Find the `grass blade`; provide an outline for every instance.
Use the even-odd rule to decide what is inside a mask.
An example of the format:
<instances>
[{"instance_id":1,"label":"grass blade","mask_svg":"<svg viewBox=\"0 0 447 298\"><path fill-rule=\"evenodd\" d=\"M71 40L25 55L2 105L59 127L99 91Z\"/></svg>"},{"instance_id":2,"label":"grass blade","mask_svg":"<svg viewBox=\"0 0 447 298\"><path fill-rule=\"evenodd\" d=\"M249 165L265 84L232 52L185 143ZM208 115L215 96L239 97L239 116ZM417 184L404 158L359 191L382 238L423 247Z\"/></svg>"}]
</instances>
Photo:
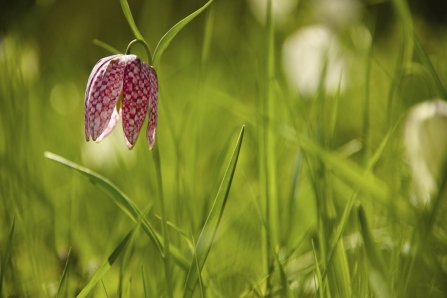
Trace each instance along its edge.
<instances>
[{"instance_id":1,"label":"grass blade","mask_svg":"<svg viewBox=\"0 0 447 298\"><path fill-rule=\"evenodd\" d=\"M108 296L106 288L104 283L102 279L101 282L104 294L106 298L110 297Z\"/></svg>"},{"instance_id":2,"label":"grass blade","mask_svg":"<svg viewBox=\"0 0 447 298\"><path fill-rule=\"evenodd\" d=\"M68 276L69 276L68 272L68 268L70 260L71 252L71 246L70 249L69 249L66 262L61 279L59 286L57 296L55 297L67 297L68 295Z\"/></svg>"},{"instance_id":3,"label":"grass blade","mask_svg":"<svg viewBox=\"0 0 447 298\"><path fill-rule=\"evenodd\" d=\"M318 287L316 287L316 294L315 296L322 298L324 297L323 292L324 289L322 288L324 287L322 275L320 269L316 251L315 249L314 242L312 239L311 245L312 243L312 247L314 258L316 273L317 275Z\"/></svg>"},{"instance_id":4,"label":"grass blade","mask_svg":"<svg viewBox=\"0 0 447 298\"><path fill-rule=\"evenodd\" d=\"M284 270L284 267L280 260L278 255L274 249L274 246L273 249L273 253L272 253L278 266L280 282L281 287L280 292L281 297L285 297L289 298L292 297L292 293L291 293L287 278L287 276Z\"/></svg>"},{"instance_id":5,"label":"grass blade","mask_svg":"<svg viewBox=\"0 0 447 298\"><path fill-rule=\"evenodd\" d=\"M267 116L268 120L265 132L265 147L266 159L267 181L266 205L268 211L266 215L269 241L269 246L275 247L279 242L278 205L277 184L276 155L276 133L271 127L276 119L276 107L278 103L274 95L275 65L274 29L274 24L272 8L272 0L267 1L266 29L265 52L265 73L264 82L265 102L263 114ZM269 261L274 262L274 256Z\"/></svg>"},{"instance_id":6,"label":"grass blade","mask_svg":"<svg viewBox=\"0 0 447 298\"><path fill-rule=\"evenodd\" d=\"M193 264L196 266L196 267L198 275L198 280L201 296L201 298L206 297L204 292L202 279L201 276L197 258L196 243L195 244L193 233L191 228L191 237L193 245L193 263L191 266L192 268Z\"/></svg>"},{"instance_id":7,"label":"grass blade","mask_svg":"<svg viewBox=\"0 0 447 298\"><path fill-rule=\"evenodd\" d=\"M199 279L199 275L204 265L211 247L224 210L230 189L236 166L244 134L244 127L243 125L237 143L218 192L213 205L197 242L196 249L197 259L197 263L192 262L188 273L183 297L187 298L192 296Z\"/></svg>"},{"instance_id":8,"label":"grass blade","mask_svg":"<svg viewBox=\"0 0 447 298\"><path fill-rule=\"evenodd\" d=\"M141 34L138 29L134 20L129 6L127 2L127 0L120 0L120 3L125 17L134 35L137 39L144 40L143 36Z\"/></svg>"},{"instance_id":9,"label":"grass blade","mask_svg":"<svg viewBox=\"0 0 447 298\"><path fill-rule=\"evenodd\" d=\"M141 214L141 213L128 197L118 189L112 182L98 174L86 168L76 164L60 156L49 152L44 152L45 157L52 160L60 163L79 173L111 198L115 204L135 222L137 221ZM163 246L159 239L160 236L158 232L154 230L148 221L143 217L142 223L142 227L145 232L157 247L161 256L163 256ZM186 271L189 267L189 263L176 247L171 247L171 254L178 265Z\"/></svg>"},{"instance_id":10,"label":"grass blade","mask_svg":"<svg viewBox=\"0 0 447 298\"><path fill-rule=\"evenodd\" d=\"M3 282L3 278L6 271L6 267L10 257L10 255L12 248L12 239L14 231L15 225L15 218L14 216L13 220L8 237L6 244L5 252L4 253L2 259L0 271L0 296L1 294Z\"/></svg>"},{"instance_id":11,"label":"grass blade","mask_svg":"<svg viewBox=\"0 0 447 298\"><path fill-rule=\"evenodd\" d=\"M111 267L114 263L120 254L123 250L130 239L136 227L131 230L121 242L115 249L109 257L100 267L96 272L90 281L83 289L76 298L82 298L87 297L90 292L103 277Z\"/></svg>"},{"instance_id":12,"label":"grass blade","mask_svg":"<svg viewBox=\"0 0 447 298\"><path fill-rule=\"evenodd\" d=\"M390 203L389 198L390 192L389 187L372 173L360 168L359 166L349 159L343 159L338 156L337 155L325 150L308 139L300 138L299 142L304 152L319 159L338 177L349 184L358 186L357 187L362 191L369 194L379 202L385 206L394 205L393 207L404 221L408 222L412 222L415 217L415 211L413 206L408 202L399 198Z\"/></svg>"},{"instance_id":13,"label":"grass blade","mask_svg":"<svg viewBox=\"0 0 447 298\"><path fill-rule=\"evenodd\" d=\"M365 212L361 206L359 206L358 211L358 219L360 224L362 236L369 262L370 266L369 273L369 277L371 285L375 292L377 297L384 298L391 297L391 290L387 280L385 265L374 243L372 234L368 226Z\"/></svg>"},{"instance_id":14,"label":"grass blade","mask_svg":"<svg viewBox=\"0 0 447 298\"><path fill-rule=\"evenodd\" d=\"M439 94L443 97L441 98L447 99L447 93L436 71L427 54L416 35L414 35L415 50L421 60L422 64L426 66L434 81L438 89Z\"/></svg>"},{"instance_id":15,"label":"grass blade","mask_svg":"<svg viewBox=\"0 0 447 298\"><path fill-rule=\"evenodd\" d=\"M192 20L209 6L214 0L209 0L206 4L196 11L180 21L169 30L160 40L155 50L153 57L153 65L155 69L157 69L162 55L170 43L180 30L185 26ZM121 0L121 2L125 2L125 0Z\"/></svg>"},{"instance_id":16,"label":"grass blade","mask_svg":"<svg viewBox=\"0 0 447 298\"><path fill-rule=\"evenodd\" d=\"M142 266L142 276L144 292L144 298L148 298L150 297L149 294L149 285L147 284L147 280L143 264Z\"/></svg>"},{"instance_id":17,"label":"grass blade","mask_svg":"<svg viewBox=\"0 0 447 298\"><path fill-rule=\"evenodd\" d=\"M93 43L94 44L98 46L111 53L112 54L120 54L121 52L117 49L110 45L100 40L94 38Z\"/></svg>"}]
</instances>

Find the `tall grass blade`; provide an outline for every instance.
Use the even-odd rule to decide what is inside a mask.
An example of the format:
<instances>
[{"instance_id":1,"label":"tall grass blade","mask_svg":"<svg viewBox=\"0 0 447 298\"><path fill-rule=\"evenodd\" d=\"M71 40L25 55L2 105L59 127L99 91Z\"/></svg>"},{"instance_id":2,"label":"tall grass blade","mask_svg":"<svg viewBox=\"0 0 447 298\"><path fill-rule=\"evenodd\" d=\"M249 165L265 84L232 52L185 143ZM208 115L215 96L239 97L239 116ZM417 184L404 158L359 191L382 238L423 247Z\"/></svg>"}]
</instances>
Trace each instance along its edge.
<instances>
[{"instance_id":1,"label":"tall grass blade","mask_svg":"<svg viewBox=\"0 0 447 298\"><path fill-rule=\"evenodd\" d=\"M211 43L213 35L213 28L215 16L215 6L212 6L207 12L206 16L204 33L202 49L201 56L201 62L202 74L200 75L204 75L204 69L208 63L211 46Z\"/></svg>"},{"instance_id":2,"label":"tall grass blade","mask_svg":"<svg viewBox=\"0 0 447 298\"><path fill-rule=\"evenodd\" d=\"M414 35L415 50L421 60L422 64L427 68L433 79L437 87L439 92L443 99L447 100L447 93L442 82L441 81L427 54L416 35Z\"/></svg>"},{"instance_id":3,"label":"tall grass blade","mask_svg":"<svg viewBox=\"0 0 447 298\"><path fill-rule=\"evenodd\" d=\"M293 297L288 283L287 276L284 270L284 267L280 260L276 251L273 251L273 256L275 257L276 263L277 263L279 272L281 289L280 294L281 292L281 297L286 297L288 298Z\"/></svg>"},{"instance_id":4,"label":"tall grass blade","mask_svg":"<svg viewBox=\"0 0 447 298\"><path fill-rule=\"evenodd\" d=\"M300 143L304 152L308 155L319 158L334 174L344 181L352 185L356 185L360 190L370 195L383 205L388 206L390 204L394 205L393 207L399 215L401 219L407 222L413 222L415 217L415 209L408 201L397 199L390 203L389 200L390 191L387 185L370 172L366 172L351 160L343 159L336 155L325 150L308 139L300 138Z\"/></svg>"},{"instance_id":5,"label":"tall grass blade","mask_svg":"<svg viewBox=\"0 0 447 298\"><path fill-rule=\"evenodd\" d=\"M347 225L355 201L358 196L358 187L356 187L344 209L342 217L330 241L331 245L331 249L329 250L328 257L327 265L331 263L334 252L336 250L339 243ZM365 174L371 172L373 168L381 156L390 138L393 134L397 127L397 123L387 134L373 155L367 163L367 168ZM323 279L326 275L327 271L325 270L323 274Z\"/></svg>"},{"instance_id":6,"label":"tall grass blade","mask_svg":"<svg viewBox=\"0 0 447 298\"><path fill-rule=\"evenodd\" d=\"M103 280L101 280L102 287L105 297L108 298L109 297L107 291Z\"/></svg>"},{"instance_id":7,"label":"tall grass blade","mask_svg":"<svg viewBox=\"0 0 447 298\"><path fill-rule=\"evenodd\" d=\"M403 35L402 61L403 67L412 61L414 45L413 30L413 22L412 17L408 3L404 0L393 0L392 3L395 9L397 18L400 23L402 27Z\"/></svg>"},{"instance_id":8,"label":"tall grass blade","mask_svg":"<svg viewBox=\"0 0 447 298\"><path fill-rule=\"evenodd\" d=\"M59 286L57 296L56 295L57 298L62 297L68 297L68 288L69 268L68 268L70 260L71 252L71 246L68 252L66 263L63 272Z\"/></svg>"},{"instance_id":9,"label":"tall grass blade","mask_svg":"<svg viewBox=\"0 0 447 298\"><path fill-rule=\"evenodd\" d=\"M242 126L237 143L218 192L210 212L200 235L196 245L197 265L193 260L188 273L183 297L185 298L192 297L196 286L199 279L199 275L204 265L211 247L225 207L238 159L240 150L242 143L245 127Z\"/></svg>"},{"instance_id":10,"label":"tall grass blade","mask_svg":"<svg viewBox=\"0 0 447 298\"><path fill-rule=\"evenodd\" d=\"M175 224L169 221L167 221L167 225L177 232L187 243L189 248L190 248L191 252L193 252L195 248L195 244L190 240L190 236ZM155 215L157 218L161 220L161 218L159 215Z\"/></svg>"},{"instance_id":11,"label":"tall grass blade","mask_svg":"<svg viewBox=\"0 0 447 298\"><path fill-rule=\"evenodd\" d=\"M205 296L202 279L200 272L197 256L196 245L193 234L192 229L191 230L191 240L190 240L193 244L193 262L195 265L197 270L198 276L198 281L200 290L201 298L205 297Z\"/></svg>"},{"instance_id":12,"label":"tall grass blade","mask_svg":"<svg viewBox=\"0 0 447 298\"><path fill-rule=\"evenodd\" d=\"M100 40L94 38L93 43L94 44L115 55L115 54L119 54L122 52L112 46Z\"/></svg>"},{"instance_id":13,"label":"tall grass blade","mask_svg":"<svg viewBox=\"0 0 447 298\"><path fill-rule=\"evenodd\" d=\"M170 43L177 34L185 26L203 11L214 1L210 0L206 4L196 11L180 21L169 30L160 40L155 50L153 57L153 65L155 69L157 69L162 55ZM125 0L121 0L121 2L125 2Z\"/></svg>"},{"instance_id":14,"label":"tall grass blade","mask_svg":"<svg viewBox=\"0 0 447 298\"><path fill-rule=\"evenodd\" d=\"M360 223L361 233L365 247L366 252L369 262L370 266L369 271L369 277L371 286L374 290L375 294L380 298L386 298L391 297L391 290L390 286L387 282L388 279L386 273L385 265L374 243L373 237L368 225L365 212L362 206L359 206L358 211L358 219Z\"/></svg>"},{"instance_id":15,"label":"tall grass blade","mask_svg":"<svg viewBox=\"0 0 447 298\"><path fill-rule=\"evenodd\" d=\"M370 92L371 80L372 65L373 57L373 50L374 48L371 42L366 52L365 73L365 85L363 117L363 134L364 152L363 156L364 160L364 165L369 159L371 154L372 144L372 139L371 116L370 118L371 108ZM371 36L374 36L376 24L377 14L375 10L373 10L372 17L370 18L369 25L371 32Z\"/></svg>"},{"instance_id":16,"label":"tall grass blade","mask_svg":"<svg viewBox=\"0 0 447 298\"><path fill-rule=\"evenodd\" d=\"M136 228L136 227L131 230L115 249L109 257L100 267L96 272L90 281L83 289L76 298L82 298L87 297L90 292L103 277L111 267L114 263L120 254L126 246Z\"/></svg>"},{"instance_id":17,"label":"tall grass blade","mask_svg":"<svg viewBox=\"0 0 447 298\"><path fill-rule=\"evenodd\" d=\"M143 36L141 34L138 29L134 20L129 6L127 0L120 0L120 3L125 17L136 39L144 40Z\"/></svg>"},{"instance_id":18,"label":"tall grass blade","mask_svg":"<svg viewBox=\"0 0 447 298\"><path fill-rule=\"evenodd\" d=\"M149 286L147 282L147 278L145 272L143 264L142 266L142 276L144 292L144 298L148 298L150 297L149 292Z\"/></svg>"},{"instance_id":19,"label":"tall grass blade","mask_svg":"<svg viewBox=\"0 0 447 298\"><path fill-rule=\"evenodd\" d=\"M3 283L3 279L6 271L6 267L8 262L9 261L12 248L12 242L15 225L15 218L14 216L13 220L9 233L8 238L6 244L6 246L2 259L0 271L0 296L1 294Z\"/></svg>"},{"instance_id":20,"label":"tall grass blade","mask_svg":"<svg viewBox=\"0 0 447 298\"><path fill-rule=\"evenodd\" d=\"M141 214L139 210L126 195L119 190L114 184L107 179L89 169L76 164L60 156L46 151L44 154L47 158L60 163L74 170L93 184L109 196L116 205L136 223ZM159 240L160 236L158 232L154 230L148 221L143 217L142 223L142 227L145 232L154 243L156 245L161 256L163 256L163 246ZM178 265L182 268L186 270L189 268L189 263L176 247L171 247L171 254Z\"/></svg>"},{"instance_id":21,"label":"tall grass blade","mask_svg":"<svg viewBox=\"0 0 447 298\"><path fill-rule=\"evenodd\" d=\"M324 292L323 287L324 287L323 283L323 279L320 268L317 256L317 253L315 249L314 242L312 239L312 247L314 258L315 265L317 276L318 286L314 287L316 288L316 296L322 298L324 297L323 292Z\"/></svg>"},{"instance_id":22,"label":"tall grass blade","mask_svg":"<svg viewBox=\"0 0 447 298\"><path fill-rule=\"evenodd\" d=\"M272 126L276 118L276 107L278 104L274 97L275 64L274 31L274 23L272 9L272 0L267 1L266 31L265 60L265 76L264 80L265 94L265 108L264 113L267 117L269 126L265 132L266 152L267 182L267 197L268 215L267 219L269 236L272 248L279 243L278 202L276 174L276 134Z\"/></svg>"}]
</instances>

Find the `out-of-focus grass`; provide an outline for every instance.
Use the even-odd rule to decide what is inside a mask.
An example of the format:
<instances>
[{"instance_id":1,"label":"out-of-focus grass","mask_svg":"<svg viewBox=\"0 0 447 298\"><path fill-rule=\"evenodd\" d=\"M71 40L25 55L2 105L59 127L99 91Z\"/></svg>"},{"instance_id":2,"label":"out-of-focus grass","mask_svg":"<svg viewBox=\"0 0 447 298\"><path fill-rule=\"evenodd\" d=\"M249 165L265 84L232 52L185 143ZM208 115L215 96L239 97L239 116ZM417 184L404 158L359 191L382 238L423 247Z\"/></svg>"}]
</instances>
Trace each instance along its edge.
<instances>
[{"instance_id":1,"label":"out-of-focus grass","mask_svg":"<svg viewBox=\"0 0 447 298\"><path fill-rule=\"evenodd\" d=\"M445 52L447 29L410 12L406 2L356 4L357 16L344 25L317 2L302 0L281 16L274 5L272 24L254 14L253 1L214 1L206 12L186 26L170 44L158 66L160 100L157 140L160 150L165 200L171 245L187 266L172 262L173 296L183 295L189 267L198 255L195 249L228 164L239 129L245 123L245 136L228 199L193 297L281 296L304 297L368 297L445 297L446 260L445 183L440 183L428 206L416 206L410 203L417 196L402 137L403 118L414 104L445 95L447 66ZM128 152L119 126L102 144L85 143L83 132L83 97L88 74L97 60L110 54L92 42L95 38L123 51L133 36L117 1L37 1L25 11L12 10L14 17L3 18L0 39L0 255L3 278L0 296L37 297L56 297L59 287L74 298L88 283L136 223L95 186L79 175L43 157L43 151L53 152L106 177L141 211L152 205L144 220L161 236L160 210L153 158L142 135L133 150ZM138 228L116 261L92 290L92 297L157 297L167 293L160 251L144 230ZM326 80L333 72L332 50L321 57L321 68L313 91L302 86L298 93L283 68L284 42L297 30L316 24L325 27L341 48L344 67L343 75L335 76L335 88ZM204 5L205 1L150 1L128 1L139 29L153 50L164 33L180 20ZM295 65L307 78L313 75L313 65ZM15 217L14 237L7 236ZM145 58L144 49L135 47L135 53Z\"/></svg>"}]
</instances>

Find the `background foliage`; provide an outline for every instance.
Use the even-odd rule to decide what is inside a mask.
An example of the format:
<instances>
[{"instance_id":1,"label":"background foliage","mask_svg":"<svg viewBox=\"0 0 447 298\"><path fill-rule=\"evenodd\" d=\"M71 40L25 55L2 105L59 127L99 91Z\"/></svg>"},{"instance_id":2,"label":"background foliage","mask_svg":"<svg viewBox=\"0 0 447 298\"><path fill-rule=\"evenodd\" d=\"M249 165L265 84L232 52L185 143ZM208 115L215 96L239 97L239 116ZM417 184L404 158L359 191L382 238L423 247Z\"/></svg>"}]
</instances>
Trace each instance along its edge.
<instances>
[{"instance_id":1,"label":"background foliage","mask_svg":"<svg viewBox=\"0 0 447 298\"><path fill-rule=\"evenodd\" d=\"M424 138L428 157L435 150L440 159L432 160L437 186L427 203L422 204L408 159L403 134L406 114L415 104L436 98L445 99L447 37L445 7L440 1L291 1L273 1L273 23L269 28L264 1L217 0L180 32L166 51L157 70L159 81L159 123L156 141L160 147L167 218L175 227L170 230L170 241L190 263L195 255L190 245L197 241L230 160L241 126L245 124L245 135L227 204L195 294L213 297L263 296L322 297L443 297L447 292L447 249L444 184L444 119L434 127L438 137ZM123 51L134 37L122 13L119 1L25 0L0 2L0 212L1 296L36 297L56 297L70 247L71 254L63 297L75 297L134 226L134 222L91 182L44 157L45 150L57 154L106 176L142 210L150 206L146 219L161 232L156 177L152 155L142 135L132 151L128 151L119 127L102 143L85 142L83 126L83 100L87 78L96 61L110 53L92 42L97 39ZM91 297L142 297L145 283L147 298L167 295L162 261L154 243L138 228L123 252L95 289ZM202 6L204 1L128 0L139 30L152 48L171 26ZM187 271L172 263L174 297L183 294ZM296 43L291 38L300 32L309 32ZM135 46L135 53L146 60L144 50ZM9 232L15 217L14 232Z\"/></svg>"}]
</instances>

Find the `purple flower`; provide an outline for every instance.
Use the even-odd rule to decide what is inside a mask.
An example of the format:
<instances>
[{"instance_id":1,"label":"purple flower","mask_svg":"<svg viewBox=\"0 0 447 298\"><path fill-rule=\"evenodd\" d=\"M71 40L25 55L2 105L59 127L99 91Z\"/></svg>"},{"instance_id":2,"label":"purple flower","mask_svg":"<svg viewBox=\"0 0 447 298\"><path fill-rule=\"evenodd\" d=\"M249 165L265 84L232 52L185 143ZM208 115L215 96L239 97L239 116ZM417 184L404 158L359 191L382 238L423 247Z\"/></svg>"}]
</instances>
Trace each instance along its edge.
<instances>
[{"instance_id":1,"label":"purple flower","mask_svg":"<svg viewBox=\"0 0 447 298\"><path fill-rule=\"evenodd\" d=\"M84 106L85 133L87 142L91 138L95 141L100 141L110 133L122 116L123 127L124 135L129 149L132 149L136 141L150 105L150 111L147 130L147 139L151 150L155 141L157 121L158 81L156 73L154 69L143 62L136 55L125 55L119 54L100 59L93 69L88 80Z\"/></svg>"}]
</instances>

